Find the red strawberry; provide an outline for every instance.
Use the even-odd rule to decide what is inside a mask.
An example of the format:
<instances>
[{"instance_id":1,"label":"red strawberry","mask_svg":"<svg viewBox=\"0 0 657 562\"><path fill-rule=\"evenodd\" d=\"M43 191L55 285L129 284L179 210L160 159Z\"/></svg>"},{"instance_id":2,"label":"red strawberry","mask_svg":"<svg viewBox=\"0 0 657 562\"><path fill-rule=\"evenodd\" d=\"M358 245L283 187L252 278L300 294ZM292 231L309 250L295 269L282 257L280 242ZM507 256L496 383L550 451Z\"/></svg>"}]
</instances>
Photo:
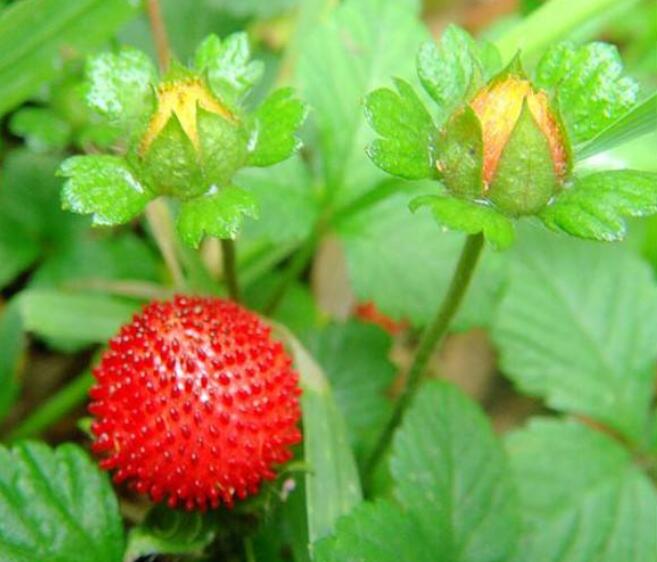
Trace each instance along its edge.
<instances>
[{"instance_id":1,"label":"red strawberry","mask_svg":"<svg viewBox=\"0 0 657 562\"><path fill-rule=\"evenodd\" d=\"M169 506L184 505L187 509L217 507L221 502L231 507L235 496L241 499L257 491L262 479L274 479L273 466L291 459L290 446L299 442L302 436L296 425L300 417L298 378L282 345L270 338L270 330L257 315L232 302L219 299L177 296L173 301L151 303L113 338L94 373L98 384L92 388L90 412L97 418L91 429L97 438L92 449L104 457L100 464L103 469L116 471L113 479L118 483L126 481L139 493L148 493L155 502L167 497Z\"/></svg>"}]
</instances>

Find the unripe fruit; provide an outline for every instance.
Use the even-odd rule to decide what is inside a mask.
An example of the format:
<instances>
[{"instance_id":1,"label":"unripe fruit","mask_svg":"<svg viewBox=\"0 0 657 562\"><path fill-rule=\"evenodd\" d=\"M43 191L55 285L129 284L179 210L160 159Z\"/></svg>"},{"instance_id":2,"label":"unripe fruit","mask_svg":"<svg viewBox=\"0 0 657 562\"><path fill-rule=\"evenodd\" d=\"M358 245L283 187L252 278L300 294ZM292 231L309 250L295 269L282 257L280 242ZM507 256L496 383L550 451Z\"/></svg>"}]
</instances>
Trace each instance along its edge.
<instances>
[{"instance_id":1,"label":"unripe fruit","mask_svg":"<svg viewBox=\"0 0 657 562\"><path fill-rule=\"evenodd\" d=\"M530 215L539 212L561 188L569 173L570 161L567 139L545 92L535 90L527 78L511 73L507 73L479 91L467 106L457 111L448 121L437 147L437 166L448 189L456 195L468 199L491 202L501 211L510 216Z\"/></svg>"},{"instance_id":2,"label":"unripe fruit","mask_svg":"<svg viewBox=\"0 0 657 562\"><path fill-rule=\"evenodd\" d=\"M292 458L290 447L300 441L301 435L297 426L300 416L298 377L282 344L271 338L270 329L257 315L232 302L214 298L178 297L171 301L151 303L113 338L94 373L97 383L90 391L92 402L89 409L96 419L91 428L96 438L92 450L102 457L101 468L115 471L114 480L118 483L126 481L138 492L149 494L156 503L166 498L170 507L182 505L187 509L216 507L221 503L231 507L235 498L241 499L258 491L261 481L275 478L274 466Z\"/></svg>"}]
</instances>

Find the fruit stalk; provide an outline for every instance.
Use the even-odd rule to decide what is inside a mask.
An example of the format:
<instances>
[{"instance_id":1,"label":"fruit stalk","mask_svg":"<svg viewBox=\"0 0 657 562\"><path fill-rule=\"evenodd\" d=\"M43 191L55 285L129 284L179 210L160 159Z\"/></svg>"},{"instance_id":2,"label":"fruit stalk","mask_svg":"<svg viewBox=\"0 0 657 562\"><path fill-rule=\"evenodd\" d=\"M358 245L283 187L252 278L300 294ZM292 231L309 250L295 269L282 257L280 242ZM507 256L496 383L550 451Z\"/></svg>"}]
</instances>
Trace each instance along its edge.
<instances>
[{"instance_id":1,"label":"fruit stalk","mask_svg":"<svg viewBox=\"0 0 657 562\"><path fill-rule=\"evenodd\" d=\"M240 302L240 292L237 274L235 245L233 240L227 239L221 239L222 258L223 268L223 275L230 298L236 302Z\"/></svg>"},{"instance_id":2,"label":"fruit stalk","mask_svg":"<svg viewBox=\"0 0 657 562\"><path fill-rule=\"evenodd\" d=\"M420 385L429 359L433 351L445 335L455 315L458 310L470 283L484 244L483 234L479 233L471 235L467 238L447 292L433 320L423 334L411 365L406 382L396 403L393 413L379 438L367 463L364 477L366 490L376 468L382 457L388 448L393 435L400 423L406 410L412 401Z\"/></svg>"}]
</instances>

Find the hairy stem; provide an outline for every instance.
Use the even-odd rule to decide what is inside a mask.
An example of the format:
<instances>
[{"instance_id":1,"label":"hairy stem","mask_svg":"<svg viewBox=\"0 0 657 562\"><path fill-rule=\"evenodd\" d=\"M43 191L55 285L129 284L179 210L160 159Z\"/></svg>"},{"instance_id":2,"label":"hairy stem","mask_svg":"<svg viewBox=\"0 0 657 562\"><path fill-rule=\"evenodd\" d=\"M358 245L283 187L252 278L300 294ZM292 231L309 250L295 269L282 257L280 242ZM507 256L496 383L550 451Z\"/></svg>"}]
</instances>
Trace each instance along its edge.
<instances>
[{"instance_id":1,"label":"hairy stem","mask_svg":"<svg viewBox=\"0 0 657 562\"><path fill-rule=\"evenodd\" d=\"M185 288L185 282L181 267L176 254L176 243L175 232L170 212L165 202L161 199L155 199L149 203L146 209L146 216L154 238L170 273L176 290Z\"/></svg>"},{"instance_id":2,"label":"hairy stem","mask_svg":"<svg viewBox=\"0 0 657 562\"><path fill-rule=\"evenodd\" d=\"M146 7L157 54L160 70L164 73L168 68L171 56L171 50L164 21L159 4L159 0L146 0Z\"/></svg>"},{"instance_id":3,"label":"hairy stem","mask_svg":"<svg viewBox=\"0 0 657 562\"><path fill-rule=\"evenodd\" d=\"M430 356L445 335L453 318L458 310L472 278L477 263L483 247L484 239L481 233L468 236L446 294L433 320L427 327L422 336L411 365L405 385L397 401L392 415L380 436L366 466L365 476L366 480L371 480L376 467L387 450L393 435L400 423L406 410L414 397L421 383Z\"/></svg>"},{"instance_id":4,"label":"hairy stem","mask_svg":"<svg viewBox=\"0 0 657 562\"><path fill-rule=\"evenodd\" d=\"M10 442L35 436L67 414L85 400L94 380L89 371L85 371L62 388L34 411L34 413L25 419L10 432L7 437Z\"/></svg>"},{"instance_id":5,"label":"hairy stem","mask_svg":"<svg viewBox=\"0 0 657 562\"><path fill-rule=\"evenodd\" d=\"M230 298L236 302L240 302L240 292L236 264L236 259L235 244L233 240L227 239L221 239L222 258L223 266L223 274Z\"/></svg>"}]
</instances>

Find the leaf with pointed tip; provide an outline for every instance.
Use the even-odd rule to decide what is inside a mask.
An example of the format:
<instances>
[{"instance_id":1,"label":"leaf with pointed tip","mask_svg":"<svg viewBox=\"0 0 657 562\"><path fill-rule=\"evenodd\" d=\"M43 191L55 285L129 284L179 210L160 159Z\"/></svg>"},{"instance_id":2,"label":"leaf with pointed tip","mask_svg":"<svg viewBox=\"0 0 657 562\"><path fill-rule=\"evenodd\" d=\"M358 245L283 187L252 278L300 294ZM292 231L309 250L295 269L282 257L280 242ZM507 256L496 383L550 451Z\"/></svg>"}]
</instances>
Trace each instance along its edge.
<instances>
[{"instance_id":1,"label":"leaf with pointed tip","mask_svg":"<svg viewBox=\"0 0 657 562\"><path fill-rule=\"evenodd\" d=\"M439 225L469 234L483 233L486 239L499 249L506 249L513 243L515 236L514 225L507 217L496 211L493 207L483 205L473 202L448 196L426 195L412 200L409 206L413 212L422 207L429 207Z\"/></svg>"},{"instance_id":2,"label":"leaf with pointed tip","mask_svg":"<svg viewBox=\"0 0 657 562\"><path fill-rule=\"evenodd\" d=\"M481 86L498 70L501 64L501 58L495 47L489 44L480 45L465 31L456 25L450 25L444 31L438 44L431 40L422 46L417 56L417 68L419 77L425 89L437 103L441 110L439 118L444 119L464 100L467 94Z\"/></svg>"},{"instance_id":3,"label":"leaf with pointed tip","mask_svg":"<svg viewBox=\"0 0 657 562\"><path fill-rule=\"evenodd\" d=\"M578 47L568 43L559 44L549 49L539 62L536 72L536 85L554 92L572 144L576 145L588 141L625 114L635 104L639 85L631 78L623 75L623 68L620 56L615 46L599 42L595 42Z\"/></svg>"},{"instance_id":4,"label":"leaf with pointed tip","mask_svg":"<svg viewBox=\"0 0 657 562\"><path fill-rule=\"evenodd\" d=\"M626 233L625 217L646 216L657 212L657 173L628 170L614 170L594 173L581 178L575 178L573 185L558 196L555 202L541 212L540 217L550 229L561 230L578 237L604 241L614 241L623 239Z\"/></svg>"},{"instance_id":5,"label":"leaf with pointed tip","mask_svg":"<svg viewBox=\"0 0 657 562\"><path fill-rule=\"evenodd\" d=\"M657 490L634 462L630 453L611 437L579 423L549 419L535 419L525 428L515 432L507 438L507 447L518 487L524 520L523 539L514 560L518 562L553 562L557 561L580 562L653 562L657 551Z\"/></svg>"},{"instance_id":6,"label":"leaf with pointed tip","mask_svg":"<svg viewBox=\"0 0 657 562\"><path fill-rule=\"evenodd\" d=\"M256 111L254 117L254 127L252 133L252 148L249 155L248 164L252 166L269 166L285 160L294 154L301 147L301 142L296 134L306 117L307 113L307 108L304 103L294 96L293 88L281 88L270 95Z\"/></svg>"},{"instance_id":7,"label":"leaf with pointed tip","mask_svg":"<svg viewBox=\"0 0 657 562\"><path fill-rule=\"evenodd\" d=\"M410 84L400 79L395 79L396 91L386 88L377 89L365 98L365 114L371 126L380 136L371 143L367 150L368 155L378 167L391 174L407 179L421 179L433 177L436 173L432 152L435 141L436 130L430 115Z\"/></svg>"},{"instance_id":8,"label":"leaf with pointed tip","mask_svg":"<svg viewBox=\"0 0 657 562\"><path fill-rule=\"evenodd\" d=\"M259 213L257 201L251 193L240 188L230 186L221 188L217 191L183 202L177 222L177 229L184 242L190 246L197 247L205 234L224 239L232 239L236 237L245 216L256 218Z\"/></svg>"},{"instance_id":9,"label":"leaf with pointed tip","mask_svg":"<svg viewBox=\"0 0 657 562\"><path fill-rule=\"evenodd\" d=\"M124 536L117 500L106 476L100 472L81 449L77 445L68 444L52 449L43 444L26 442L9 449L0 446L0 511L3 515L0 530L0 551L3 560L14 562L46 561L51 562L121 562L123 556Z\"/></svg>"},{"instance_id":10,"label":"leaf with pointed tip","mask_svg":"<svg viewBox=\"0 0 657 562\"><path fill-rule=\"evenodd\" d=\"M86 95L87 102L92 109L107 119L108 123L118 127L125 131L137 131L139 125L147 119L154 107L153 86L157 80L156 70L150 58L144 53L134 48L124 47L117 53L104 52L89 59L86 68L88 84Z\"/></svg>"},{"instance_id":11,"label":"leaf with pointed tip","mask_svg":"<svg viewBox=\"0 0 657 562\"><path fill-rule=\"evenodd\" d=\"M87 155L70 157L62 163L57 174L67 178L62 191L62 205L64 209L83 214L93 214L93 225L113 225L126 223L140 213L152 198L152 194L135 176L125 160L117 156L103 155Z\"/></svg>"},{"instance_id":12,"label":"leaf with pointed tip","mask_svg":"<svg viewBox=\"0 0 657 562\"><path fill-rule=\"evenodd\" d=\"M251 61L248 36L244 31L233 34L222 40L215 34L208 36L198 48L195 55L195 66L200 71L206 73L211 88L218 97L230 103L237 103L258 82L264 70L264 64L260 61Z\"/></svg>"},{"instance_id":13,"label":"leaf with pointed tip","mask_svg":"<svg viewBox=\"0 0 657 562\"><path fill-rule=\"evenodd\" d=\"M657 92L631 109L624 115L603 130L599 134L582 146L575 149L575 156L579 159L585 159L598 153L606 151L644 135L648 134L657 130Z\"/></svg>"}]
</instances>

